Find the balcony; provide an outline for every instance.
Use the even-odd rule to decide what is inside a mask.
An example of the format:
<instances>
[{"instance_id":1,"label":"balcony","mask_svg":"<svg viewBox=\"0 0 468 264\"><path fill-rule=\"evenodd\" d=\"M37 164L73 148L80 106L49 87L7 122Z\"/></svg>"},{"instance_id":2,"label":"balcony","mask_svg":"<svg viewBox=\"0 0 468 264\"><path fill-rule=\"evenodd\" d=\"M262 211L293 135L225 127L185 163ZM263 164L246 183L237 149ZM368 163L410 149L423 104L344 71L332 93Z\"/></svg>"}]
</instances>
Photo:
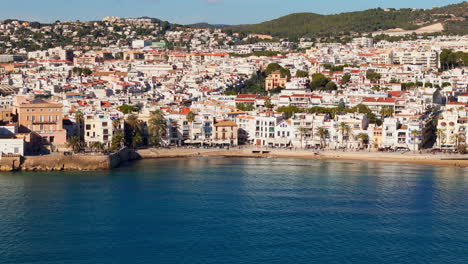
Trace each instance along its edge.
<instances>
[{"instance_id":1,"label":"balcony","mask_svg":"<svg viewBox=\"0 0 468 264\"><path fill-rule=\"evenodd\" d=\"M33 121L32 124L34 125L38 125L51 124L55 124L58 122L56 121Z\"/></svg>"}]
</instances>

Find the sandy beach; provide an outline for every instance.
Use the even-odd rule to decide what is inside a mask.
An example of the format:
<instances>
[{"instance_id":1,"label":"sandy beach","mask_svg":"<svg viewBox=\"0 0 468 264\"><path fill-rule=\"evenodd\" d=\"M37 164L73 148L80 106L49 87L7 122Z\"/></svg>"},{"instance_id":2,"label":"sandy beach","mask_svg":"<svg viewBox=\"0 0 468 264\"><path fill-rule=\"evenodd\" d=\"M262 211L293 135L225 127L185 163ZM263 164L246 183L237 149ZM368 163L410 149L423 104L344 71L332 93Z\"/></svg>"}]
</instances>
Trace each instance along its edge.
<instances>
[{"instance_id":1,"label":"sandy beach","mask_svg":"<svg viewBox=\"0 0 468 264\"><path fill-rule=\"evenodd\" d=\"M393 152L370 152L362 151L358 152L322 151L318 152L311 150L294 150L272 149L257 149L253 148L243 149L238 149L234 148L229 150L217 149L201 149L180 148L176 149L151 149L139 150L138 153L143 159L168 158L199 157L240 157L263 158L292 158L315 159L346 160L364 161L387 162L407 163L440 166L445 166L468 167L468 155L442 154L422 154L409 152L405 153Z\"/></svg>"}]
</instances>

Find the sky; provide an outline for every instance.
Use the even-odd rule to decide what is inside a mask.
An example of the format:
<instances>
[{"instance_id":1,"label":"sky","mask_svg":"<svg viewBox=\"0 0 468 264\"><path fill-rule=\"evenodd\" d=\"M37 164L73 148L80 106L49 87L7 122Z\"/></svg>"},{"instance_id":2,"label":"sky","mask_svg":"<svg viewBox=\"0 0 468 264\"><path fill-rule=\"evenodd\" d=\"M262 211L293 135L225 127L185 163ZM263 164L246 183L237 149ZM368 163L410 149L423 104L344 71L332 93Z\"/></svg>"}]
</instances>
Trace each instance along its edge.
<instances>
[{"instance_id":1,"label":"sky","mask_svg":"<svg viewBox=\"0 0 468 264\"><path fill-rule=\"evenodd\" d=\"M428 8L463 2L463 0L335 0L331 1L317 0L0 0L0 19L15 18L29 21L52 22L58 20L64 21L77 20L85 21L90 20L99 20L107 16L116 16L125 18L147 16L169 21L173 23L186 24L204 22L215 24L249 24L262 22L297 12L310 12L322 14L331 14L352 11L356 11L379 7L386 8Z\"/></svg>"}]
</instances>

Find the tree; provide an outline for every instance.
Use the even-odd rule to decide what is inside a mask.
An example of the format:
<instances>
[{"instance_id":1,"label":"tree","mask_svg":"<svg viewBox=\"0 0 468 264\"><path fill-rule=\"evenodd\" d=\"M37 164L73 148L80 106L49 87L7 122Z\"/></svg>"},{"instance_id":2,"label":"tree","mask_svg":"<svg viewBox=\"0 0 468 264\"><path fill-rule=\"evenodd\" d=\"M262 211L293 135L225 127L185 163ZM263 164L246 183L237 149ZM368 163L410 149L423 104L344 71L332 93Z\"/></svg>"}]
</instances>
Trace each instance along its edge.
<instances>
[{"instance_id":1,"label":"tree","mask_svg":"<svg viewBox=\"0 0 468 264\"><path fill-rule=\"evenodd\" d=\"M254 109L254 104L252 103L239 103L235 106L238 107L236 108L242 111L253 111Z\"/></svg>"},{"instance_id":2,"label":"tree","mask_svg":"<svg viewBox=\"0 0 468 264\"><path fill-rule=\"evenodd\" d=\"M71 136L67 141L67 146L73 150L75 152L80 152L83 146L81 140L76 136Z\"/></svg>"},{"instance_id":3,"label":"tree","mask_svg":"<svg viewBox=\"0 0 468 264\"><path fill-rule=\"evenodd\" d=\"M302 78L309 77L309 75L307 71L298 70L296 73L296 77Z\"/></svg>"},{"instance_id":4,"label":"tree","mask_svg":"<svg viewBox=\"0 0 468 264\"><path fill-rule=\"evenodd\" d=\"M420 131L416 130L412 130L410 133L411 137L412 137L412 141L414 146L413 151L415 154L416 150L416 146L418 143L419 138L420 134Z\"/></svg>"},{"instance_id":5,"label":"tree","mask_svg":"<svg viewBox=\"0 0 468 264\"><path fill-rule=\"evenodd\" d=\"M316 132L320 139L320 146L322 150L326 145L326 138L328 137L329 133L328 129L327 129L323 127L319 127Z\"/></svg>"},{"instance_id":6,"label":"tree","mask_svg":"<svg viewBox=\"0 0 468 264\"><path fill-rule=\"evenodd\" d=\"M273 109L273 105L270 98L266 98L264 102L264 106L268 109Z\"/></svg>"},{"instance_id":7,"label":"tree","mask_svg":"<svg viewBox=\"0 0 468 264\"><path fill-rule=\"evenodd\" d=\"M89 68L86 68L74 67L72 70L73 73L78 76L89 76L93 73L92 72Z\"/></svg>"},{"instance_id":8,"label":"tree","mask_svg":"<svg viewBox=\"0 0 468 264\"><path fill-rule=\"evenodd\" d=\"M285 114L286 118L291 118L294 114L295 113L299 113L304 112L304 110L292 105L288 105L290 106L283 106L278 108L277 111Z\"/></svg>"},{"instance_id":9,"label":"tree","mask_svg":"<svg viewBox=\"0 0 468 264\"><path fill-rule=\"evenodd\" d=\"M193 123L195 119L195 115L196 117L195 112L194 114L191 110L187 115L187 120L189 123Z\"/></svg>"},{"instance_id":10,"label":"tree","mask_svg":"<svg viewBox=\"0 0 468 264\"><path fill-rule=\"evenodd\" d=\"M289 69L284 68L280 65L277 63L272 63L268 65L265 71L265 75L267 76L271 74L271 73L276 71L280 71L282 77L287 77L288 80L292 79L291 78L291 74L289 70Z\"/></svg>"},{"instance_id":11,"label":"tree","mask_svg":"<svg viewBox=\"0 0 468 264\"><path fill-rule=\"evenodd\" d=\"M389 106L385 106L381 109L380 113L383 118L388 117L389 117L393 116L394 112L394 111L393 107Z\"/></svg>"},{"instance_id":12,"label":"tree","mask_svg":"<svg viewBox=\"0 0 468 264\"><path fill-rule=\"evenodd\" d=\"M130 146L134 148L138 147L142 142L141 128L140 123L137 116L133 114L130 114L125 121L125 136L127 144L125 145Z\"/></svg>"},{"instance_id":13,"label":"tree","mask_svg":"<svg viewBox=\"0 0 468 264\"><path fill-rule=\"evenodd\" d=\"M444 133L444 130L439 128L438 130L437 128L436 134L438 142L439 147L443 146L442 145Z\"/></svg>"},{"instance_id":14,"label":"tree","mask_svg":"<svg viewBox=\"0 0 468 264\"><path fill-rule=\"evenodd\" d=\"M123 106L119 106L118 108L121 112L125 114L129 114L133 112L137 112L138 110L139 109L133 106L127 105L121 105Z\"/></svg>"},{"instance_id":15,"label":"tree","mask_svg":"<svg viewBox=\"0 0 468 264\"><path fill-rule=\"evenodd\" d=\"M75 114L75 121L77 125L78 123L79 129L79 138L81 142L84 142L84 129L83 131L84 125L84 117L82 112L81 111L77 111Z\"/></svg>"},{"instance_id":16,"label":"tree","mask_svg":"<svg viewBox=\"0 0 468 264\"><path fill-rule=\"evenodd\" d=\"M114 131L119 130L119 126L120 126L122 120L119 118L112 120L112 124L113 128Z\"/></svg>"},{"instance_id":17,"label":"tree","mask_svg":"<svg viewBox=\"0 0 468 264\"><path fill-rule=\"evenodd\" d=\"M339 131L341 132L342 140L346 142L345 148L347 148L347 143L349 139L349 137L352 133L352 129L348 124L344 122L340 122L339 125Z\"/></svg>"},{"instance_id":18,"label":"tree","mask_svg":"<svg viewBox=\"0 0 468 264\"><path fill-rule=\"evenodd\" d=\"M121 149L124 145L124 132L122 131L115 131L113 134L111 141L111 149L115 151Z\"/></svg>"},{"instance_id":19,"label":"tree","mask_svg":"<svg viewBox=\"0 0 468 264\"><path fill-rule=\"evenodd\" d=\"M100 142L96 142L98 141L90 143L90 147L93 151L98 152L103 152L105 149L105 144Z\"/></svg>"},{"instance_id":20,"label":"tree","mask_svg":"<svg viewBox=\"0 0 468 264\"><path fill-rule=\"evenodd\" d=\"M326 90L328 91L337 90L337 86L335 82L331 81L330 81L326 84L325 89Z\"/></svg>"},{"instance_id":21,"label":"tree","mask_svg":"<svg viewBox=\"0 0 468 264\"><path fill-rule=\"evenodd\" d=\"M298 128L299 134L300 132L301 144L301 148L305 147L303 145L303 140L304 136L308 133L310 129L306 127L302 127L302 126Z\"/></svg>"},{"instance_id":22,"label":"tree","mask_svg":"<svg viewBox=\"0 0 468 264\"><path fill-rule=\"evenodd\" d=\"M343 75L341 79L341 83L342 85L346 85L350 82L351 78L351 75L348 73L347 73Z\"/></svg>"},{"instance_id":23,"label":"tree","mask_svg":"<svg viewBox=\"0 0 468 264\"><path fill-rule=\"evenodd\" d=\"M131 145L132 143L132 148L136 149L137 148L140 146L143 141L143 140L142 136L140 132L136 132L135 134L134 132L134 136L133 134Z\"/></svg>"},{"instance_id":24,"label":"tree","mask_svg":"<svg viewBox=\"0 0 468 264\"><path fill-rule=\"evenodd\" d=\"M312 77L311 88L314 90L325 90L326 85L330 82L330 80L320 73L315 73L317 74L313 74Z\"/></svg>"},{"instance_id":25,"label":"tree","mask_svg":"<svg viewBox=\"0 0 468 264\"><path fill-rule=\"evenodd\" d=\"M454 134L451 136L451 140L455 142L455 149L459 150L457 149L459 149L460 141L460 135L458 134Z\"/></svg>"},{"instance_id":26,"label":"tree","mask_svg":"<svg viewBox=\"0 0 468 264\"><path fill-rule=\"evenodd\" d=\"M443 49L441 53L440 54L440 60L441 70L444 71L450 69L452 69L458 67L468 66L468 53L466 53L462 51L454 52L451 50L447 49Z\"/></svg>"},{"instance_id":27,"label":"tree","mask_svg":"<svg viewBox=\"0 0 468 264\"><path fill-rule=\"evenodd\" d=\"M366 145L367 143L368 145L369 138L368 134L364 133L359 133L357 136L357 137L360 141L362 146Z\"/></svg>"},{"instance_id":28,"label":"tree","mask_svg":"<svg viewBox=\"0 0 468 264\"><path fill-rule=\"evenodd\" d=\"M381 76L380 74L375 72L370 71L366 73L366 78L372 81L372 82L376 82L380 80Z\"/></svg>"},{"instance_id":29,"label":"tree","mask_svg":"<svg viewBox=\"0 0 468 264\"><path fill-rule=\"evenodd\" d=\"M162 139L165 135L167 130L167 124L166 119L165 119L161 110L156 110L152 112L151 111L151 116L149 120L148 120L150 140L150 145L155 146L161 145Z\"/></svg>"}]
</instances>

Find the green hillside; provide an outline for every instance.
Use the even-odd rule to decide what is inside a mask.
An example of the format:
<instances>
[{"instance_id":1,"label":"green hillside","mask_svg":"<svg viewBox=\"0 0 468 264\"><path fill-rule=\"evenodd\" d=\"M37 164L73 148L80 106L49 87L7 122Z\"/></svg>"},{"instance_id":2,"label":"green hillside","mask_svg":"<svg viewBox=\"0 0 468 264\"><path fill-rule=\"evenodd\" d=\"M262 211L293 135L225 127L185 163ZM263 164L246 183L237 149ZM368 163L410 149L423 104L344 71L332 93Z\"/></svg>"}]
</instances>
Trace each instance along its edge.
<instances>
[{"instance_id":1,"label":"green hillside","mask_svg":"<svg viewBox=\"0 0 468 264\"><path fill-rule=\"evenodd\" d=\"M277 37L286 37L290 38L303 37L317 37L333 35L346 35L352 33L365 33L396 28L402 28L408 30L413 30L425 26L440 22L444 24L448 33L457 33L468 34L467 22L468 18L468 2L461 2L463 3L443 7L425 10L421 9L383 9L379 8L362 11L343 13L331 15L323 15L311 13L297 13L289 15L273 20L258 24L250 25L233 26L232 29L250 33L268 34Z\"/></svg>"}]
</instances>

